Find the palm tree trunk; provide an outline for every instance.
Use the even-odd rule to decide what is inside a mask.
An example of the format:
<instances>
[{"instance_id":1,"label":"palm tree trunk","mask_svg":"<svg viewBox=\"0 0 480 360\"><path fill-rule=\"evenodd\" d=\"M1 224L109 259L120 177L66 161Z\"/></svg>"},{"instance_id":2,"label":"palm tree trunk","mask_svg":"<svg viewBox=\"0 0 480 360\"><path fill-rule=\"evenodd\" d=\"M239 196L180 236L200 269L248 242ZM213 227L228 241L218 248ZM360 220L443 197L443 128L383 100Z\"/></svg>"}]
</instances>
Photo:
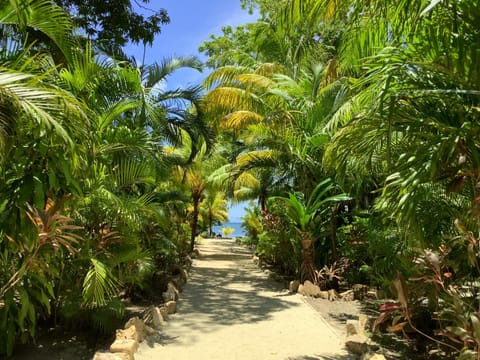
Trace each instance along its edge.
<instances>
[{"instance_id":1,"label":"palm tree trunk","mask_svg":"<svg viewBox=\"0 0 480 360\"><path fill-rule=\"evenodd\" d=\"M334 263L337 259L337 238L338 220L338 216L340 212L340 205L337 204L334 208L331 223L331 233L332 259L332 263Z\"/></svg>"},{"instance_id":2,"label":"palm tree trunk","mask_svg":"<svg viewBox=\"0 0 480 360\"><path fill-rule=\"evenodd\" d=\"M212 232L213 224L213 215L211 211L209 213L209 236L212 237L213 235L213 230Z\"/></svg>"},{"instance_id":3,"label":"palm tree trunk","mask_svg":"<svg viewBox=\"0 0 480 360\"><path fill-rule=\"evenodd\" d=\"M301 284L308 280L314 283L315 279L314 253L313 240L309 233L301 233L302 255L302 262L300 270L300 278Z\"/></svg>"},{"instance_id":4,"label":"palm tree trunk","mask_svg":"<svg viewBox=\"0 0 480 360\"><path fill-rule=\"evenodd\" d=\"M194 194L192 195L193 205L193 209L191 223L191 230L190 247L190 251L194 251L194 245L197 232L198 222L199 211L200 195Z\"/></svg>"}]
</instances>

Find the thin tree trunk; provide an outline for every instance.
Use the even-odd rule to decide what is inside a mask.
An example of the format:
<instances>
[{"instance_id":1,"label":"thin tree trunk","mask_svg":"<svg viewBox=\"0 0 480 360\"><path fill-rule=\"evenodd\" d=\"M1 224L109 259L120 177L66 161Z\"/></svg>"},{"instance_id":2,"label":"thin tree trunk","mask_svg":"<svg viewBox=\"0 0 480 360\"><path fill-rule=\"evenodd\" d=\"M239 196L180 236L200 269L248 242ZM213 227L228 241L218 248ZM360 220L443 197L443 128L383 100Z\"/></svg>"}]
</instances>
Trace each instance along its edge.
<instances>
[{"instance_id":1,"label":"thin tree trunk","mask_svg":"<svg viewBox=\"0 0 480 360\"><path fill-rule=\"evenodd\" d=\"M301 284L308 280L314 283L315 281L314 250L313 241L309 233L303 233L301 237L302 251L302 262L300 272L300 278Z\"/></svg>"},{"instance_id":2,"label":"thin tree trunk","mask_svg":"<svg viewBox=\"0 0 480 360\"><path fill-rule=\"evenodd\" d=\"M198 222L199 210L200 196L196 194L192 195L193 201L193 208L191 224L191 232L190 247L190 251L193 251L194 249L195 240L197 231Z\"/></svg>"},{"instance_id":3,"label":"thin tree trunk","mask_svg":"<svg viewBox=\"0 0 480 360\"><path fill-rule=\"evenodd\" d=\"M213 224L213 216L212 212L209 212L209 236L212 237L213 235L213 230L212 232Z\"/></svg>"},{"instance_id":4,"label":"thin tree trunk","mask_svg":"<svg viewBox=\"0 0 480 360\"><path fill-rule=\"evenodd\" d=\"M340 209L340 205L338 205L334 207L333 214L331 222L331 236L332 256L332 263L334 263L337 259L337 248L336 250L337 244L337 226L338 228L337 218Z\"/></svg>"}]
</instances>

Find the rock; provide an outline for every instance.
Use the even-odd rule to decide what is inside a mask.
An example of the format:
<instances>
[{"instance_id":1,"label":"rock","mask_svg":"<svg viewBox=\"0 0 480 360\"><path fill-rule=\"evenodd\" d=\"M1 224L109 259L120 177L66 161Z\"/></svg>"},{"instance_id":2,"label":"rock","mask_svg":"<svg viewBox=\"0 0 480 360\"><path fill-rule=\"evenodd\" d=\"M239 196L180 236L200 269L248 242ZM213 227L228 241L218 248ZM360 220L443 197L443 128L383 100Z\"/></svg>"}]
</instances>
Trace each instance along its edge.
<instances>
[{"instance_id":1,"label":"rock","mask_svg":"<svg viewBox=\"0 0 480 360\"><path fill-rule=\"evenodd\" d=\"M168 314L172 314L176 313L176 302L174 301L167 301L169 302L165 303L165 306Z\"/></svg>"},{"instance_id":2,"label":"rock","mask_svg":"<svg viewBox=\"0 0 480 360\"><path fill-rule=\"evenodd\" d=\"M368 338L363 335L356 334L358 335L354 335L347 337L345 344L348 350L353 353L357 355L362 355L367 352L368 352Z\"/></svg>"},{"instance_id":3,"label":"rock","mask_svg":"<svg viewBox=\"0 0 480 360\"><path fill-rule=\"evenodd\" d=\"M180 292L182 291L184 286L187 283L181 275L175 275L171 280L174 284L175 286L178 290Z\"/></svg>"},{"instance_id":4,"label":"rock","mask_svg":"<svg viewBox=\"0 0 480 360\"><path fill-rule=\"evenodd\" d=\"M183 260L183 262L187 270L189 270L192 266L193 263L192 258L188 255L186 255Z\"/></svg>"},{"instance_id":5,"label":"rock","mask_svg":"<svg viewBox=\"0 0 480 360\"><path fill-rule=\"evenodd\" d=\"M139 342L143 341L148 335L151 335L156 332L151 328L146 325L145 325L144 321L140 319L137 317L133 317L127 321L124 328L127 329L131 327L132 326L134 326L136 331L138 335Z\"/></svg>"},{"instance_id":6,"label":"rock","mask_svg":"<svg viewBox=\"0 0 480 360\"><path fill-rule=\"evenodd\" d=\"M161 310L157 307L153 307L152 311L151 309L152 319L152 323L154 327L158 328L162 326L165 322L165 318L164 320Z\"/></svg>"},{"instance_id":7,"label":"rock","mask_svg":"<svg viewBox=\"0 0 480 360\"><path fill-rule=\"evenodd\" d=\"M352 286L352 289L354 293L354 299L357 300L362 300L366 297L368 290L368 286L366 285L360 284L356 284Z\"/></svg>"},{"instance_id":8,"label":"rock","mask_svg":"<svg viewBox=\"0 0 480 360\"><path fill-rule=\"evenodd\" d=\"M327 291L320 291L320 294L319 298L327 300L329 299L329 292Z\"/></svg>"},{"instance_id":9,"label":"rock","mask_svg":"<svg viewBox=\"0 0 480 360\"><path fill-rule=\"evenodd\" d=\"M304 293L304 285L302 284L300 284L297 290L297 293L303 295Z\"/></svg>"},{"instance_id":10,"label":"rock","mask_svg":"<svg viewBox=\"0 0 480 360\"><path fill-rule=\"evenodd\" d=\"M321 291L319 287L308 280L304 282L302 289L302 294L306 296L309 296L317 298L320 297L321 293Z\"/></svg>"},{"instance_id":11,"label":"rock","mask_svg":"<svg viewBox=\"0 0 480 360\"><path fill-rule=\"evenodd\" d=\"M289 291L290 293L294 293L297 292L300 285L300 281L298 280L292 280L294 281L290 281L289 286Z\"/></svg>"},{"instance_id":12,"label":"rock","mask_svg":"<svg viewBox=\"0 0 480 360\"><path fill-rule=\"evenodd\" d=\"M342 300L347 301L353 301L354 299L354 291L352 290L348 290L344 292L339 294L339 296Z\"/></svg>"},{"instance_id":13,"label":"rock","mask_svg":"<svg viewBox=\"0 0 480 360\"><path fill-rule=\"evenodd\" d=\"M370 352L363 354L360 358L360 360L386 360L385 356L381 354L369 353Z\"/></svg>"},{"instance_id":14,"label":"rock","mask_svg":"<svg viewBox=\"0 0 480 360\"><path fill-rule=\"evenodd\" d=\"M184 268L180 266L175 266L174 270L173 268L173 274L174 272L175 276L180 276L184 281L186 283L188 279L188 274Z\"/></svg>"},{"instance_id":15,"label":"rock","mask_svg":"<svg viewBox=\"0 0 480 360\"><path fill-rule=\"evenodd\" d=\"M167 290L162 294L163 296L164 302L175 301L177 301L179 297L179 292L177 288L173 282L171 281L169 281L167 285Z\"/></svg>"},{"instance_id":16,"label":"rock","mask_svg":"<svg viewBox=\"0 0 480 360\"><path fill-rule=\"evenodd\" d=\"M335 289L331 289L329 290L328 291L328 300L330 301L334 301L338 299L338 294L336 290Z\"/></svg>"},{"instance_id":17,"label":"rock","mask_svg":"<svg viewBox=\"0 0 480 360\"><path fill-rule=\"evenodd\" d=\"M360 334L358 321L356 320L347 320L346 325L346 335L347 337Z\"/></svg>"},{"instance_id":18,"label":"rock","mask_svg":"<svg viewBox=\"0 0 480 360\"><path fill-rule=\"evenodd\" d=\"M102 352L96 352L93 358L93 360L128 360L132 359L130 355L126 353L120 353Z\"/></svg>"},{"instance_id":19,"label":"rock","mask_svg":"<svg viewBox=\"0 0 480 360\"><path fill-rule=\"evenodd\" d=\"M135 325L133 325L125 329L117 329L116 332L116 340L133 340L137 342L139 342L143 341L142 334L139 334Z\"/></svg>"},{"instance_id":20,"label":"rock","mask_svg":"<svg viewBox=\"0 0 480 360\"><path fill-rule=\"evenodd\" d=\"M167 308L164 306L163 306L159 308L159 310L162 316L165 321L168 321L169 316L168 316L169 314Z\"/></svg>"},{"instance_id":21,"label":"rock","mask_svg":"<svg viewBox=\"0 0 480 360\"><path fill-rule=\"evenodd\" d=\"M113 353L124 353L129 355L131 360L135 359L134 358L134 354L136 351L138 347L138 343L134 340L115 340L111 345L109 350Z\"/></svg>"},{"instance_id":22,"label":"rock","mask_svg":"<svg viewBox=\"0 0 480 360\"><path fill-rule=\"evenodd\" d=\"M360 314L358 318L358 324L360 333L364 333L371 330L371 320L367 315L361 314Z\"/></svg>"}]
</instances>

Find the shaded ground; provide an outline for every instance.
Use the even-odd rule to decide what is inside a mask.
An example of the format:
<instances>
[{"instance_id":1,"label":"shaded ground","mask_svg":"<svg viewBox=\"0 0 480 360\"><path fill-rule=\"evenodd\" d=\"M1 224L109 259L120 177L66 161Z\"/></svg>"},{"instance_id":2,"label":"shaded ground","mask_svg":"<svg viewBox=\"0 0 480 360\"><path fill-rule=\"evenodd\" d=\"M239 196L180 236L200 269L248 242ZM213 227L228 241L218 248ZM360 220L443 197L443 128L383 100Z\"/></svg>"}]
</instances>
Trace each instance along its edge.
<instances>
[{"instance_id":1,"label":"shaded ground","mask_svg":"<svg viewBox=\"0 0 480 360\"><path fill-rule=\"evenodd\" d=\"M305 297L304 301L310 305L315 311L319 312L324 319L341 335L345 337L345 327L347 320L354 319L358 319L358 315L364 311L360 302L358 301L331 301L324 299L317 298L319 299Z\"/></svg>"},{"instance_id":2,"label":"shaded ground","mask_svg":"<svg viewBox=\"0 0 480 360\"><path fill-rule=\"evenodd\" d=\"M93 340L88 338L88 334L69 332L65 333L58 330L44 330L44 333L38 335L38 338L35 344L19 345L15 348L15 352L13 356L7 360L91 360L95 351L92 347L87 344ZM1 360L7 359L5 357L0 356Z\"/></svg>"},{"instance_id":3,"label":"shaded ground","mask_svg":"<svg viewBox=\"0 0 480 360\"><path fill-rule=\"evenodd\" d=\"M306 303L302 296L288 294L283 285L274 281L252 263L251 254L245 247L237 245L234 241L225 239L209 239L203 240L199 248L201 256L195 263L188 283L185 287L178 305L179 313L172 318L157 336L142 344L136 355L137 360L164 358L171 359L249 359L280 359L303 360L326 359L350 359L343 348L343 337Z\"/></svg>"},{"instance_id":4,"label":"shaded ground","mask_svg":"<svg viewBox=\"0 0 480 360\"><path fill-rule=\"evenodd\" d=\"M298 295L288 295L284 283L274 282L267 273L252 263L252 252L229 239L202 240L199 246L202 257L194 262L194 268L178 304L179 311L158 335L143 345L136 355L137 360L162 358L193 359L236 359L344 360L352 358L343 351L344 321L361 313L357 302L331 302L319 299L308 299ZM70 332L65 333L58 330L46 330L39 334L35 345L19 345L11 360L90 360L95 350L87 344L92 343L87 334Z\"/></svg>"}]
</instances>

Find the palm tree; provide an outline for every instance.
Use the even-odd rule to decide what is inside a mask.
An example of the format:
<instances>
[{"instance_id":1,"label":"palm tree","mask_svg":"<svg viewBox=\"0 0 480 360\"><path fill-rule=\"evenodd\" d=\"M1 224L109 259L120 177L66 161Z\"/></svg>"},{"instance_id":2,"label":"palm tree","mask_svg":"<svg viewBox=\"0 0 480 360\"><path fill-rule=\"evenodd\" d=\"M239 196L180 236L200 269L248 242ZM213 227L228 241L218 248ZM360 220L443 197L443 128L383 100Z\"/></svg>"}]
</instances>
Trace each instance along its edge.
<instances>
[{"instance_id":1,"label":"palm tree","mask_svg":"<svg viewBox=\"0 0 480 360\"><path fill-rule=\"evenodd\" d=\"M397 8L384 8L380 3L376 4L385 16L379 23L361 23L362 28L354 33L347 33L344 46L355 46L358 50L351 50L349 61L353 61L351 56L370 56L363 63L364 71L354 83L351 99L341 111L344 123L330 127L338 130L327 150L325 159L339 174L352 173L363 174L367 172L374 173L379 184L386 185L379 207L398 220L404 230L418 228L414 235L421 241L424 230L416 226L418 204L432 198L426 190L433 182L443 184L443 190L463 191L469 197L476 194L470 181L478 172L476 136L478 115L475 109L478 104L478 67L471 61L477 57L466 44L474 40L470 36L474 28L474 18L463 19L464 13L454 6L450 7L436 3L424 8L416 6L407 9L408 1ZM372 54L372 48L363 46L380 24L388 21L391 35L377 40L379 46ZM457 23L447 20L456 17L462 18L460 30ZM458 41L453 41L454 33L461 30L462 35ZM462 5L467 10L475 4L469 2ZM365 41L356 42L361 33ZM452 198L451 209L457 208ZM441 17L445 13L450 13L451 17ZM343 111L347 105L351 111Z\"/></svg>"},{"instance_id":2,"label":"palm tree","mask_svg":"<svg viewBox=\"0 0 480 360\"><path fill-rule=\"evenodd\" d=\"M15 41L22 45L26 45L27 48L32 47L38 50L48 53L55 59L65 62L69 62L73 54L73 50L76 46L73 35L73 31L74 27L70 17L61 8L50 1L46 0L13 0L3 2L0 6L0 35L3 36L15 33Z\"/></svg>"},{"instance_id":3,"label":"palm tree","mask_svg":"<svg viewBox=\"0 0 480 360\"><path fill-rule=\"evenodd\" d=\"M207 224L209 236L212 237L213 235L213 225L215 224L222 223L228 221L228 209L227 207L228 203L223 192L213 190L209 190L205 195L201 203L199 212L202 217Z\"/></svg>"},{"instance_id":4,"label":"palm tree","mask_svg":"<svg viewBox=\"0 0 480 360\"><path fill-rule=\"evenodd\" d=\"M350 198L344 193L329 195L335 187L329 178L317 184L310 196L305 201L303 193L289 193L287 197L273 197L272 199L282 201L286 206L286 214L297 230L299 235L302 248L302 262L300 272L300 279L302 283L307 280L314 282L315 278L314 243L313 228L319 225L317 221L321 218L326 216L328 209L328 205L333 202L345 201Z\"/></svg>"}]
</instances>

